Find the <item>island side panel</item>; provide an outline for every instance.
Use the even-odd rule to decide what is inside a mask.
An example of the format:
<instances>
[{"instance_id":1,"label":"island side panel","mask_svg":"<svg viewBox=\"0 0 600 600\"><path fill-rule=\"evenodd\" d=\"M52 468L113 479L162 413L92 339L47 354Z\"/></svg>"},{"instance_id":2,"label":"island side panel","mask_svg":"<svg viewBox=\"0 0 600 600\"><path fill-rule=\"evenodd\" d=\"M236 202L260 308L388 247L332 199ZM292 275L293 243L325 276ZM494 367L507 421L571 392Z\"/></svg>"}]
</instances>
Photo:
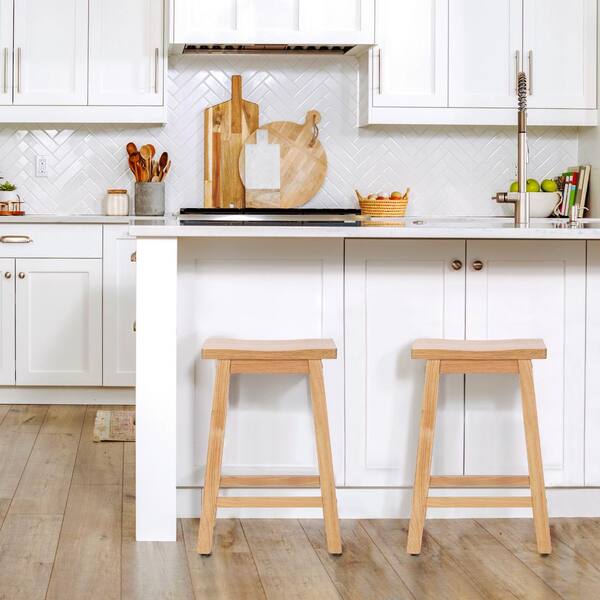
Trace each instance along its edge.
<instances>
[{"instance_id":1,"label":"island side panel","mask_svg":"<svg viewBox=\"0 0 600 600\"><path fill-rule=\"evenodd\" d=\"M137 291L136 310L137 328L136 351L137 355L136 408L136 540L141 541L176 541L176 403L177 381L176 363L177 349L177 257L178 242L176 238L142 238L137 240Z\"/></svg>"}]
</instances>

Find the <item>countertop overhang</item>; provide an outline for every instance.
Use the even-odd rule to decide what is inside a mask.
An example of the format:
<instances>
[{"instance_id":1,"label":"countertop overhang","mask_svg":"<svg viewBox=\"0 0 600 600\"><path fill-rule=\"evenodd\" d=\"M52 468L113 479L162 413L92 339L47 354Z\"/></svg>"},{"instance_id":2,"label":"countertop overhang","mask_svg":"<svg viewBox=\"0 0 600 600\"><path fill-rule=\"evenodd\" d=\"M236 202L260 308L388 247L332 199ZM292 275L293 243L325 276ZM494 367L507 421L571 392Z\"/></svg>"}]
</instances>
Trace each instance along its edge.
<instances>
[{"instance_id":1,"label":"countertop overhang","mask_svg":"<svg viewBox=\"0 0 600 600\"><path fill-rule=\"evenodd\" d=\"M290 226L252 225L180 225L176 217L167 217L159 219L139 221L134 218L130 221L129 234L135 237L143 238L288 238L396 239L551 239L574 240L600 239L600 219L583 219L575 226L569 226L565 219L533 219L528 227L515 226L512 218L449 218L409 217L395 221L390 225L375 221L367 225L345 227L341 226Z\"/></svg>"}]
</instances>

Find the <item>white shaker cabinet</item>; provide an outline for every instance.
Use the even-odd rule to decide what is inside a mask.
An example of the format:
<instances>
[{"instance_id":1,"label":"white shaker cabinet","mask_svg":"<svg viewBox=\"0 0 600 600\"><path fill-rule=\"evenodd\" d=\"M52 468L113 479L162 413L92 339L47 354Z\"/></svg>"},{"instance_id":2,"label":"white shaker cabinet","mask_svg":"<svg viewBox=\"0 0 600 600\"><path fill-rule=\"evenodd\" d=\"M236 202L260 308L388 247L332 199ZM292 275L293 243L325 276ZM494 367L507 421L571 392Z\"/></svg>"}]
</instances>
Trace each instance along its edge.
<instances>
[{"instance_id":1,"label":"white shaker cabinet","mask_svg":"<svg viewBox=\"0 0 600 600\"><path fill-rule=\"evenodd\" d=\"M163 71L164 67L163 24L163 0L90 0L89 105L163 105Z\"/></svg>"},{"instance_id":2,"label":"white shaker cabinet","mask_svg":"<svg viewBox=\"0 0 600 600\"><path fill-rule=\"evenodd\" d=\"M547 360L533 360L546 484L553 486L584 484L584 413L586 284L585 279L586 249L584 241L467 241L466 339L543 338L548 348ZM518 381L516 377L508 375L470 375L466 377L465 406L465 474L525 474L527 464Z\"/></svg>"},{"instance_id":3,"label":"white shaker cabinet","mask_svg":"<svg viewBox=\"0 0 600 600\"><path fill-rule=\"evenodd\" d=\"M15 263L14 259L6 258L0 259L0 385L13 385L15 382L15 271Z\"/></svg>"},{"instance_id":4,"label":"white shaker cabinet","mask_svg":"<svg viewBox=\"0 0 600 600\"><path fill-rule=\"evenodd\" d=\"M13 0L0 0L0 59L1 63L0 82L0 105L8 105L12 104L13 92L12 82L13 62L12 58L13 54Z\"/></svg>"},{"instance_id":5,"label":"white shaker cabinet","mask_svg":"<svg viewBox=\"0 0 600 600\"><path fill-rule=\"evenodd\" d=\"M441 107L447 105L447 68L448 38L447 34L448 12L448 0L378 0L376 8L376 35L377 47L369 52L373 63L373 105L384 107L388 106L405 107Z\"/></svg>"},{"instance_id":6,"label":"white shaker cabinet","mask_svg":"<svg viewBox=\"0 0 600 600\"><path fill-rule=\"evenodd\" d=\"M88 0L17 0L14 5L14 105L87 105L88 27Z\"/></svg>"},{"instance_id":7,"label":"white shaker cabinet","mask_svg":"<svg viewBox=\"0 0 600 600\"><path fill-rule=\"evenodd\" d=\"M597 0L523 0L524 8L524 28L523 35L524 47L524 68L529 77L530 93L527 105L533 109L558 109L571 108L596 109L597 15Z\"/></svg>"},{"instance_id":8,"label":"white shaker cabinet","mask_svg":"<svg viewBox=\"0 0 600 600\"><path fill-rule=\"evenodd\" d=\"M136 241L127 235L127 225L104 225L103 281L103 386L135 386L135 349L136 285L135 260Z\"/></svg>"},{"instance_id":9,"label":"white shaker cabinet","mask_svg":"<svg viewBox=\"0 0 600 600\"><path fill-rule=\"evenodd\" d=\"M17 259L16 264L16 381L17 385L67 385L98 386L102 384L102 259L43 259Z\"/></svg>"},{"instance_id":10,"label":"white shaker cabinet","mask_svg":"<svg viewBox=\"0 0 600 600\"><path fill-rule=\"evenodd\" d=\"M218 2L205 0L172 0L174 20L171 43L176 44L337 44L345 45L374 43L374 24L375 0L276 0L222 0Z\"/></svg>"},{"instance_id":11,"label":"white shaker cabinet","mask_svg":"<svg viewBox=\"0 0 600 600\"><path fill-rule=\"evenodd\" d=\"M483 2L479 0L450 0L449 8L449 107L469 107L514 108L516 104L516 76L521 67L522 49L522 0L495 0L491 2Z\"/></svg>"},{"instance_id":12,"label":"white shaker cabinet","mask_svg":"<svg viewBox=\"0 0 600 600\"><path fill-rule=\"evenodd\" d=\"M424 361L411 360L410 349L415 339L423 337L440 337L462 339L464 335L465 270L463 266L465 249L464 240L439 241L435 240L353 240L346 242L345 310L346 338L346 484L350 486L412 486L424 380ZM435 474L463 474L463 377L459 375L445 376L441 385L433 465Z\"/></svg>"}]
</instances>

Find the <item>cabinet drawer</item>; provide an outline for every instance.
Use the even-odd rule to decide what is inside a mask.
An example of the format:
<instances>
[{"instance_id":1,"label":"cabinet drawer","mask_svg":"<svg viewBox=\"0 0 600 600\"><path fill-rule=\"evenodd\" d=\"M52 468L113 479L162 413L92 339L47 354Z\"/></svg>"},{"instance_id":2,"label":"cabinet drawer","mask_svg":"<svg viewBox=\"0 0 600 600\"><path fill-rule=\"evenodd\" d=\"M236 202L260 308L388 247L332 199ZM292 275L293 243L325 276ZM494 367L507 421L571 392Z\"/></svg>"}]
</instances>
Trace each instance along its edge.
<instances>
[{"instance_id":1,"label":"cabinet drawer","mask_svg":"<svg viewBox=\"0 0 600 600\"><path fill-rule=\"evenodd\" d=\"M0 258L12 257L23 258L102 258L102 225L72 224L11 224L1 223L0 228Z\"/></svg>"}]
</instances>

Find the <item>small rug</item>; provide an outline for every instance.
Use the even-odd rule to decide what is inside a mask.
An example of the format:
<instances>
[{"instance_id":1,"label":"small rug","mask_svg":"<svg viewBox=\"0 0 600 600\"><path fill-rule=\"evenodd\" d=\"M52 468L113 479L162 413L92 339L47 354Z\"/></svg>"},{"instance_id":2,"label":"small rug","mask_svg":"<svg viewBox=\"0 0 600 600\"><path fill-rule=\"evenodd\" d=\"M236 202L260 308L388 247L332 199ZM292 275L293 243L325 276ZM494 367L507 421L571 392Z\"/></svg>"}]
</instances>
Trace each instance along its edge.
<instances>
[{"instance_id":1,"label":"small rug","mask_svg":"<svg viewBox=\"0 0 600 600\"><path fill-rule=\"evenodd\" d=\"M96 414L93 436L94 442L109 441L135 441L135 411L129 410L125 411L121 410L98 410Z\"/></svg>"}]
</instances>

